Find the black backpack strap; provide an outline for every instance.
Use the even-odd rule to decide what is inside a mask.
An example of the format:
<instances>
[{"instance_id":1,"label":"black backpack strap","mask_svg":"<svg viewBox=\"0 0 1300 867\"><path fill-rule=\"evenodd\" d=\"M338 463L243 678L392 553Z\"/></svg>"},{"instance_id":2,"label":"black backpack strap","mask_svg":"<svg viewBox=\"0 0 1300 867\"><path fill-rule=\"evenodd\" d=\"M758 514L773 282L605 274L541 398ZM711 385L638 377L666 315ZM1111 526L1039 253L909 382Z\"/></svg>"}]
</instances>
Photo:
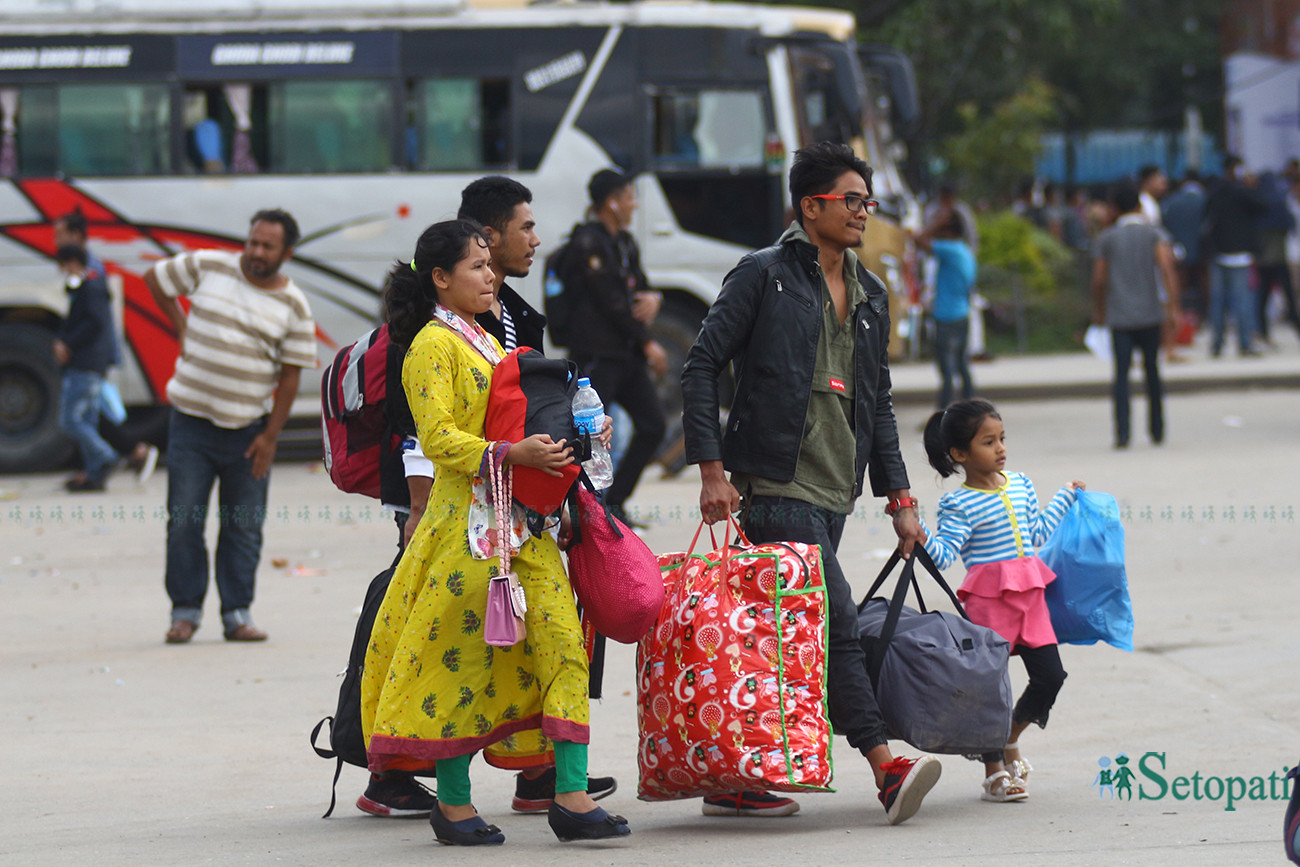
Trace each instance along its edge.
<instances>
[{"instance_id":1,"label":"black backpack strap","mask_svg":"<svg viewBox=\"0 0 1300 867\"><path fill-rule=\"evenodd\" d=\"M331 789L331 801L328 809L322 818L329 818L335 808L337 783L340 777L343 760L335 751L322 749L316 745L317 737L324 726L329 723L332 729L334 717L328 716L319 721L310 734L310 743L315 752L324 759L336 758L336 766Z\"/></svg>"}]
</instances>

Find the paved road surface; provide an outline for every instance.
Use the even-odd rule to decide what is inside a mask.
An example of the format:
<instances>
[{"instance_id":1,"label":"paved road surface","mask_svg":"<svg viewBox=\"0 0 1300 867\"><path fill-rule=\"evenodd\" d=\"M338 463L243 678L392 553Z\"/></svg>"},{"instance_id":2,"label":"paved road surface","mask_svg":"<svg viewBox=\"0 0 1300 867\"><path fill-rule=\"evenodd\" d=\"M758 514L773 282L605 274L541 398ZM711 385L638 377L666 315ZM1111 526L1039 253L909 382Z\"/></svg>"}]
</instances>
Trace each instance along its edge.
<instances>
[{"instance_id":1,"label":"paved road surface","mask_svg":"<svg viewBox=\"0 0 1300 867\"><path fill-rule=\"evenodd\" d=\"M1139 650L1131 655L1104 646L1063 648L1069 678L1046 731L1025 734L1025 752L1035 766L1029 801L1011 806L979 801L979 766L957 757L944 758L944 776L917 817L900 827L889 828L869 786L866 762L838 743L835 794L805 796L798 817L764 821L704 818L696 801L648 804L635 800L635 729L630 648L614 646L606 679L608 697L593 709L592 771L618 775L622 789L604 804L628 816L635 833L628 841L579 851L554 842L542 818L509 814L512 777L475 763L476 803L509 836L506 851L483 853L437 848L426 823L368 818L350 806L365 782L362 770L345 768L336 818L322 822L333 767L308 749L307 732L333 705L356 614L368 580L390 558L395 532L362 498L341 496L312 465L277 465L255 616L272 637L266 645L238 646L222 642L214 592L204 626L191 646L166 647L167 603L162 587L164 475L142 488L119 476L107 495L70 498L53 475L0 478L0 696L0 741L5 745L0 800L0 864L374 864L483 863L699 864L1148 865L1281 864L1281 800L1243 800L1229 812L1213 778L1265 778L1300 759L1300 664L1296 446L1300 428L1297 390L1177 394L1169 400L1168 444L1156 450L1144 442L1139 405L1132 450L1109 450L1109 411L1103 399L1003 402L1012 468L1030 474L1043 497L1074 476L1117 496L1127 514L1128 554ZM1164 780L1200 775L1203 798L1107 800L1095 785L1100 760L1124 752L1136 762L1148 752L1164 754ZM658 518L645 538L656 551L680 549L689 542L697 484L691 470L675 481L647 480L631 505ZM840 555L857 588L865 590L892 543L876 501L865 501L850 522ZM931 513L943 487L923 463L917 430L925 411L905 405L900 412L915 493ZM1140 792L1157 794L1153 778L1139 774Z\"/></svg>"}]
</instances>

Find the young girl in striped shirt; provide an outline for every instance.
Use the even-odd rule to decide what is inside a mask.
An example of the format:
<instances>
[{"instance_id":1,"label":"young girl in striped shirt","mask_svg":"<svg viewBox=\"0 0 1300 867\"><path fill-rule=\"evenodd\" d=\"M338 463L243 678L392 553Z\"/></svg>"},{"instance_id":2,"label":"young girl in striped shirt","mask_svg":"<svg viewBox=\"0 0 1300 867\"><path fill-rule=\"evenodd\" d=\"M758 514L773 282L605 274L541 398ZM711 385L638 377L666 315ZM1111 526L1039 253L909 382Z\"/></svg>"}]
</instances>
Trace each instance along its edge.
<instances>
[{"instance_id":1,"label":"young girl in striped shirt","mask_svg":"<svg viewBox=\"0 0 1300 867\"><path fill-rule=\"evenodd\" d=\"M1018 738L1032 722L1043 728L1065 677L1043 590L1056 576L1035 554L1059 524L1084 484L1076 480L1059 490L1041 513L1033 484L1026 475L1005 471L1006 451L1003 421L993 405L984 400L963 400L931 416L924 429L924 443L930 463L944 479L961 470L966 480L959 489L940 497L937 530L929 534L925 549L939 568L947 568L960 556L968 570L958 594L971 620L1001 634L1024 663L1030 680L1014 709L1009 742L1000 750L980 756L985 765L982 799L997 802L1020 801L1027 797L1026 779L1032 768L1020 753Z\"/></svg>"}]
</instances>

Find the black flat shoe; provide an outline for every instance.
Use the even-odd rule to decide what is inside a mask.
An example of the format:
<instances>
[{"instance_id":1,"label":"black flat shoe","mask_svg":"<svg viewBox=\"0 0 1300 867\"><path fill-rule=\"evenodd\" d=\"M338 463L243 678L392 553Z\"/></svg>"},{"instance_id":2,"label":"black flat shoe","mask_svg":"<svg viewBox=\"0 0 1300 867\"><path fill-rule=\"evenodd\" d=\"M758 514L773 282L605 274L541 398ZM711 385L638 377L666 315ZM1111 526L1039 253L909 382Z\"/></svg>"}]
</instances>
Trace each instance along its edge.
<instances>
[{"instance_id":1,"label":"black flat shoe","mask_svg":"<svg viewBox=\"0 0 1300 867\"><path fill-rule=\"evenodd\" d=\"M602 807L586 813L575 813L553 802L548 811L548 824L561 842L568 842L582 840L593 840L625 836L631 834L626 819L620 816L608 814Z\"/></svg>"},{"instance_id":2,"label":"black flat shoe","mask_svg":"<svg viewBox=\"0 0 1300 867\"><path fill-rule=\"evenodd\" d=\"M504 843L505 837L497 826L487 824L478 816L457 822L450 821L441 812L440 807L435 798L430 814L430 823L435 833L435 838L440 844L462 846L497 845Z\"/></svg>"}]
</instances>

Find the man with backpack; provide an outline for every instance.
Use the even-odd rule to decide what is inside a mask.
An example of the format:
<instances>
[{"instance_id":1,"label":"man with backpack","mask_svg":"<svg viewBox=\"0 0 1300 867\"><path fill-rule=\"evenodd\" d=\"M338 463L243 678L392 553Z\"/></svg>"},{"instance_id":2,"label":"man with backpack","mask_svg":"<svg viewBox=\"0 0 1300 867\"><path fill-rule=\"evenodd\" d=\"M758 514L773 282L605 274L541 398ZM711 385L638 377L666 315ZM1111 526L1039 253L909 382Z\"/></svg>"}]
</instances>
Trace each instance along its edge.
<instances>
[{"instance_id":1,"label":"man with backpack","mask_svg":"<svg viewBox=\"0 0 1300 867\"><path fill-rule=\"evenodd\" d=\"M590 221L575 228L557 269L566 299L566 328L570 357L579 365L607 406L618 403L630 416L634 432L605 496L611 511L626 524L636 526L624 509L643 471L655 456L667 428L654 377L664 376L669 362L664 348L650 335L649 326L658 310L661 296L650 288L640 263L638 246L628 231L637 203L632 177L604 168L593 175L588 184Z\"/></svg>"}]
</instances>

